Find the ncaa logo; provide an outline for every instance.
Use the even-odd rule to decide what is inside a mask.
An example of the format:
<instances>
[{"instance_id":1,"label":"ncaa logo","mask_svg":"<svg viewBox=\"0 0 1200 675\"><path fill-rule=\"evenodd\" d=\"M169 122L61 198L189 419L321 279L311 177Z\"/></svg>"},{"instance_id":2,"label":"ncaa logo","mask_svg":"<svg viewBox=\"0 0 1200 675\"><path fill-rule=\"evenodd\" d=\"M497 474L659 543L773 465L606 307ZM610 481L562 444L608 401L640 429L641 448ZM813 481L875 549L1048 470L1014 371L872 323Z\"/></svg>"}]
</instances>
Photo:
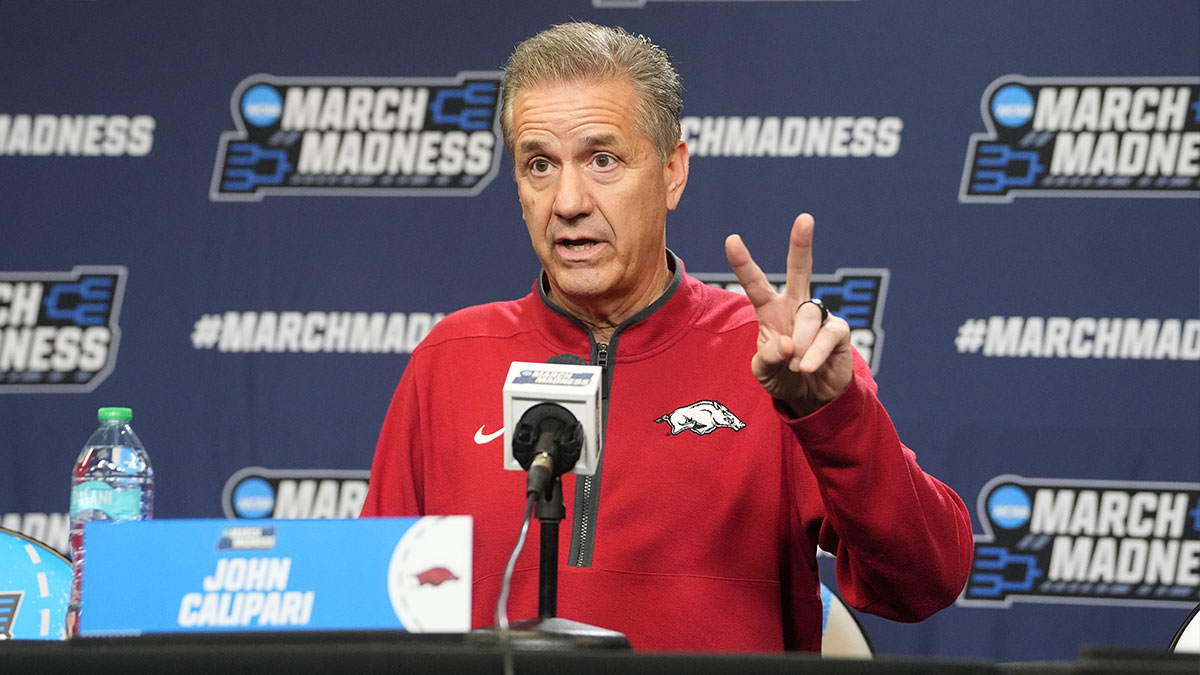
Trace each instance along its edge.
<instances>
[{"instance_id":1,"label":"ncaa logo","mask_svg":"<svg viewBox=\"0 0 1200 675\"><path fill-rule=\"evenodd\" d=\"M958 199L965 203L1009 203L1016 197L1200 197L1200 79L1157 77L1100 78L1055 78L1006 75L991 82L980 99L980 110L987 132L971 134Z\"/></svg>"},{"instance_id":2,"label":"ncaa logo","mask_svg":"<svg viewBox=\"0 0 1200 675\"><path fill-rule=\"evenodd\" d=\"M68 272L0 272L0 345L4 354L0 357L0 393L90 393L109 376L115 367L121 332L118 323L128 270L123 266L77 266Z\"/></svg>"},{"instance_id":3,"label":"ncaa logo","mask_svg":"<svg viewBox=\"0 0 1200 675\"><path fill-rule=\"evenodd\" d=\"M226 518L255 519L269 518L288 519L356 518L361 511L368 490L369 471L337 470L272 470L259 467L247 467L236 472L227 480L222 493L222 508Z\"/></svg>"},{"instance_id":4,"label":"ncaa logo","mask_svg":"<svg viewBox=\"0 0 1200 675\"><path fill-rule=\"evenodd\" d=\"M1033 117L1034 103L1031 93L1024 86L1013 84L1004 87L998 90L992 101L992 117L1000 124L1009 128L1015 128L1024 125Z\"/></svg>"},{"instance_id":5,"label":"ncaa logo","mask_svg":"<svg viewBox=\"0 0 1200 675\"><path fill-rule=\"evenodd\" d=\"M975 536L972 572L957 604L964 606L1009 607L1014 601L1031 602L1155 606L1194 606L1200 594L1200 483L1027 478L1015 475L994 476L980 491L977 510L984 532Z\"/></svg>"},{"instance_id":6,"label":"ncaa logo","mask_svg":"<svg viewBox=\"0 0 1200 675\"><path fill-rule=\"evenodd\" d=\"M257 127L268 127L279 121L282 115L283 107L283 101L279 93L274 87L264 84L259 84L248 89L242 98L241 105L243 120Z\"/></svg>"},{"instance_id":7,"label":"ncaa logo","mask_svg":"<svg viewBox=\"0 0 1200 675\"><path fill-rule=\"evenodd\" d=\"M988 497L987 510L994 524L1009 530L1018 528L1024 525L1029 521L1031 512L1031 504L1028 494L1022 489L1015 485L1006 485L997 489Z\"/></svg>"},{"instance_id":8,"label":"ncaa logo","mask_svg":"<svg viewBox=\"0 0 1200 675\"><path fill-rule=\"evenodd\" d=\"M466 71L450 78L385 78L279 77L267 74L251 75L238 84L229 100L236 131L221 134L210 189L211 201L259 201L267 195L342 196L471 196L480 193L497 174L500 161L499 122L500 72Z\"/></svg>"},{"instance_id":9,"label":"ncaa logo","mask_svg":"<svg viewBox=\"0 0 1200 675\"><path fill-rule=\"evenodd\" d=\"M234 489L232 498L233 510L236 517L245 518L265 518L270 516L274 510L276 490L264 479L255 475L237 483Z\"/></svg>"}]
</instances>

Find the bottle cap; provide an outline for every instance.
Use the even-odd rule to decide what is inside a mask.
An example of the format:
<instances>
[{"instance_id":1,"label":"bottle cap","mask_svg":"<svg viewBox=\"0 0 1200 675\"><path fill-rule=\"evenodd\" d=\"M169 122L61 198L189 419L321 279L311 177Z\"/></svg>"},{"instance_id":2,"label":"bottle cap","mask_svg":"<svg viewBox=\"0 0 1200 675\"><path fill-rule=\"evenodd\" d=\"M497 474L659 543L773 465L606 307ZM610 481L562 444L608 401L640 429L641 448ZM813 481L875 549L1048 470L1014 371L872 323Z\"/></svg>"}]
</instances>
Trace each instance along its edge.
<instances>
[{"instance_id":1,"label":"bottle cap","mask_svg":"<svg viewBox=\"0 0 1200 675\"><path fill-rule=\"evenodd\" d=\"M97 416L100 421L108 421L113 420L127 422L132 419L132 409L125 407L103 407L98 410Z\"/></svg>"}]
</instances>

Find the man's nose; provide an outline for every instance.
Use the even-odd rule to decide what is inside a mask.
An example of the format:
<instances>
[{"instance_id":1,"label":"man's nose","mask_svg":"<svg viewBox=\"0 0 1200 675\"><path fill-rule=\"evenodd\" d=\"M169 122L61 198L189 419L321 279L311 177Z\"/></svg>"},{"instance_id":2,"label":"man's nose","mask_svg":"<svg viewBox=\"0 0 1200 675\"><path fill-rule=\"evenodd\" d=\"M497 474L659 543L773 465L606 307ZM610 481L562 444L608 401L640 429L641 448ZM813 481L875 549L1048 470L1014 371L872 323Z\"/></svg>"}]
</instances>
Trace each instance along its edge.
<instances>
[{"instance_id":1,"label":"man's nose","mask_svg":"<svg viewBox=\"0 0 1200 675\"><path fill-rule=\"evenodd\" d=\"M590 184L582 168L571 165L567 165L562 171L557 182L557 188L554 204L555 215L563 219L568 220L587 215L591 212L593 205Z\"/></svg>"}]
</instances>

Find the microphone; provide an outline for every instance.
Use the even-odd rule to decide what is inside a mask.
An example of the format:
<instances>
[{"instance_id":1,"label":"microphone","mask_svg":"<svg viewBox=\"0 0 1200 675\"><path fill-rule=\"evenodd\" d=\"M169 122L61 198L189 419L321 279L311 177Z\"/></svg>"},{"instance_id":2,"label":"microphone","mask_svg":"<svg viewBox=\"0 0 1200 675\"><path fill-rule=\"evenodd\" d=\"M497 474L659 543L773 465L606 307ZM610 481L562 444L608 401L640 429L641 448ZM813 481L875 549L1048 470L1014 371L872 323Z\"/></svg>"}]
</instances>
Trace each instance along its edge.
<instances>
[{"instance_id":1,"label":"microphone","mask_svg":"<svg viewBox=\"0 0 1200 675\"><path fill-rule=\"evenodd\" d=\"M619 633L557 617L558 527L565 516L560 475L569 472L587 475L595 474L602 445L602 370L571 354L557 354L546 363L512 362L503 387L505 470L529 470L526 492L526 506L518 539L505 568L496 605L497 629L494 633L506 659L506 669L510 669L512 647L507 605L515 563L524 544L531 516L535 511L540 522L540 541L538 583L538 618L517 623L532 628L520 634L530 650L543 650L560 645L574 649L582 646L630 649L629 639ZM473 631L481 637L476 644L492 646L491 631Z\"/></svg>"},{"instance_id":2,"label":"microphone","mask_svg":"<svg viewBox=\"0 0 1200 675\"><path fill-rule=\"evenodd\" d=\"M602 441L600 391L602 376L600 367L588 365L581 357L560 353L546 363L512 362L503 388L504 406L505 446L504 469L509 470L526 470L530 472L527 493L549 496L554 484L554 478L564 473L591 475L595 473Z\"/></svg>"}]
</instances>

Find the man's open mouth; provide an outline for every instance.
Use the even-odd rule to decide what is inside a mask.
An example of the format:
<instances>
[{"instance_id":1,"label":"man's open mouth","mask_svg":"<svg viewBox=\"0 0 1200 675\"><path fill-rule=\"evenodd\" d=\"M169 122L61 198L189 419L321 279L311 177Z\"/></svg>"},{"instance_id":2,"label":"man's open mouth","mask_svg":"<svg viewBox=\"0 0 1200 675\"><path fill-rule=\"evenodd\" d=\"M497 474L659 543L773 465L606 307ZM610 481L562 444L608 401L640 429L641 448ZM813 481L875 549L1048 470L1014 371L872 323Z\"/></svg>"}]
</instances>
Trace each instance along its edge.
<instances>
[{"instance_id":1,"label":"man's open mouth","mask_svg":"<svg viewBox=\"0 0 1200 675\"><path fill-rule=\"evenodd\" d=\"M598 243L596 240L586 239L572 239L559 241L559 244L573 251L582 251L590 248Z\"/></svg>"}]
</instances>

